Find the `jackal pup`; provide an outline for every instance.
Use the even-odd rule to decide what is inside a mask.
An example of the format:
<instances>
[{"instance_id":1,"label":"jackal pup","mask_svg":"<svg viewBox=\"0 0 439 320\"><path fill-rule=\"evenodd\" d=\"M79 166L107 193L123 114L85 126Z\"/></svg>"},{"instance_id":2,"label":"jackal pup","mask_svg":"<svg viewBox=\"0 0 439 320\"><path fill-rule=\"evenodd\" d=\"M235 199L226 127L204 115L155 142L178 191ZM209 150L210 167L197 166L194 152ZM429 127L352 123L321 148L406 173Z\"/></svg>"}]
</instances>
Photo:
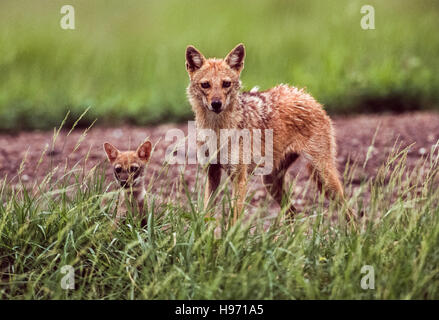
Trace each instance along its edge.
<instances>
[{"instance_id":1,"label":"jackal pup","mask_svg":"<svg viewBox=\"0 0 439 320\"><path fill-rule=\"evenodd\" d=\"M117 222L126 215L127 210L126 205L130 206L132 212L138 212L141 216L143 225L145 224L144 213L144 200L146 192L144 186L144 168L150 157L151 151L151 142L147 141L138 147L136 151L128 151L122 152L108 142L104 143L103 147L107 155L108 159L113 167L114 176L117 182L124 190L123 197L119 202L116 219Z\"/></svg>"},{"instance_id":2,"label":"jackal pup","mask_svg":"<svg viewBox=\"0 0 439 320\"><path fill-rule=\"evenodd\" d=\"M210 58L206 59L193 45L186 48L186 67L191 81L186 91L195 114L197 129L211 129L217 133L222 129L273 129L273 169L271 173L263 176L263 181L268 191L280 206L286 200L284 188L284 177L288 168L301 154L309 161L308 169L319 186L323 185L332 197L343 200L343 190L335 164L336 148L333 128L330 119L319 103L302 89L284 85L280 85L263 92L241 92L240 74L244 66L245 49L243 44L239 44L223 59ZM242 210L245 197L248 174L254 169L255 164L248 165L241 162L237 165L223 164L217 163L209 163L207 170L207 183L204 201L205 208L207 208L211 196L218 186L221 178L221 169L225 169L233 181L233 197L236 201L233 216L234 224ZM289 204L289 213L295 213L294 205Z\"/></svg>"}]
</instances>

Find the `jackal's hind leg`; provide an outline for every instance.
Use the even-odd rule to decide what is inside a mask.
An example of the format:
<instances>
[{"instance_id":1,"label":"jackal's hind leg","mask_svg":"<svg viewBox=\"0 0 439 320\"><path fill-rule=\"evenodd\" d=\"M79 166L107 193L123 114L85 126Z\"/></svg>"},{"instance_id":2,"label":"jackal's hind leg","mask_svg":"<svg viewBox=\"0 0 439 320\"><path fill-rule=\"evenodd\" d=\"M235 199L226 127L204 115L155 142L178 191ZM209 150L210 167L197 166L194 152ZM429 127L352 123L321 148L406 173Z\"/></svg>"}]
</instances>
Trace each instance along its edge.
<instances>
[{"instance_id":1,"label":"jackal's hind leg","mask_svg":"<svg viewBox=\"0 0 439 320\"><path fill-rule=\"evenodd\" d=\"M288 202L284 188L284 178L287 171L291 164L296 161L299 156L297 153L289 153L285 158L280 164L277 169L273 169L272 173L268 175L263 175L263 182L267 190L282 209L284 203ZM297 211L293 204L289 203L288 214L293 217Z\"/></svg>"},{"instance_id":2,"label":"jackal's hind leg","mask_svg":"<svg viewBox=\"0 0 439 320\"><path fill-rule=\"evenodd\" d=\"M316 182L318 187L321 193L324 187L326 193L325 196L330 199L334 199L341 205L346 203L346 197L345 199L343 188L339 177L339 173L335 166L335 162L333 158L326 157L311 158L311 163L309 163L307 167L312 179ZM346 220L348 221L355 220L355 214L353 210L348 207L347 210Z\"/></svg>"}]
</instances>

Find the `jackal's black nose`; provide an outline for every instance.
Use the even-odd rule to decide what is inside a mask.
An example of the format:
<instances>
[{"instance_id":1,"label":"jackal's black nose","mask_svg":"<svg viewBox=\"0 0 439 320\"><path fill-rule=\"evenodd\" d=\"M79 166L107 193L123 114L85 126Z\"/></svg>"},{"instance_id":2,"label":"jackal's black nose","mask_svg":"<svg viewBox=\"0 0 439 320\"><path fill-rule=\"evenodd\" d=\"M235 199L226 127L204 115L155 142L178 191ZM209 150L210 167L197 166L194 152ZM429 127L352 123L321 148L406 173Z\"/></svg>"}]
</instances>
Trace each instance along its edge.
<instances>
[{"instance_id":1,"label":"jackal's black nose","mask_svg":"<svg viewBox=\"0 0 439 320\"><path fill-rule=\"evenodd\" d=\"M217 113L221 112L221 110L222 102L218 100L215 100L211 102L211 104L213 111Z\"/></svg>"}]
</instances>

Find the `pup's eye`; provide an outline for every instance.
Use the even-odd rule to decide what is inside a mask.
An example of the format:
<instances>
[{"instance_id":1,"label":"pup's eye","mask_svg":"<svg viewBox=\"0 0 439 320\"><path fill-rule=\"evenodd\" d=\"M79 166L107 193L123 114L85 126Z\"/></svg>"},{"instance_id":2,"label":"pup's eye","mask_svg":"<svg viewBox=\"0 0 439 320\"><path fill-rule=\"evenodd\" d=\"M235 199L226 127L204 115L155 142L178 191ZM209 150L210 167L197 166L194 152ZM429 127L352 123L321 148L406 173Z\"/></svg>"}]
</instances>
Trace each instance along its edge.
<instances>
[{"instance_id":1,"label":"pup's eye","mask_svg":"<svg viewBox=\"0 0 439 320\"><path fill-rule=\"evenodd\" d=\"M116 173L121 173L122 169L121 167L116 167L115 170Z\"/></svg>"},{"instance_id":2,"label":"pup's eye","mask_svg":"<svg viewBox=\"0 0 439 320\"><path fill-rule=\"evenodd\" d=\"M132 173L134 173L140 168L136 166L131 166L129 170L131 174Z\"/></svg>"},{"instance_id":3,"label":"pup's eye","mask_svg":"<svg viewBox=\"0 0 439 320\"><path fill-rule=\"evenodd\" d=\"M208 82L203 82L202 84L201 82L201 87L205 89L210 88L210 83Z\"/></svg>"},{"instance_id":4,"label":"pup's eye","mask_svg":"<svg viewBox=\"0 0 439 320\"><path fill-rule=\"evenodd\" d=\"M223 81L222 86L224 87L222 88L227 88L231 86L231 82L229 81Z\"/></svg>"}]
</instances>

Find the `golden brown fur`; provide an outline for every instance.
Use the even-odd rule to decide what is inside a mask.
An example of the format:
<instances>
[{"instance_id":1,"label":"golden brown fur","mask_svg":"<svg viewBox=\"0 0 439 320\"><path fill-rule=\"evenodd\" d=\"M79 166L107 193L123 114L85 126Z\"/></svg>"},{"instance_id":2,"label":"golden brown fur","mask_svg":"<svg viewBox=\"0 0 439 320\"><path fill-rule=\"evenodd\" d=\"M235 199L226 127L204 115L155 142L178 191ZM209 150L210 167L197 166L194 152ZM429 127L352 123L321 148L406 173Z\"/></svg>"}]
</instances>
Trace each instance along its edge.
<instances>
[{"instance_id":1,"label":"golden brown fur","mask_svg":"<svg viewBox=\"0 0 439 320\"><path fill-rule=\"evenodd\" d=\"M208 128L217 131L226 128L273 129L273 157L274 167L271 173L262 177L267 189L280 206L286 200L283 188L285 174L289 166L302 154L309 162L308 167L311 173L315 171L315 179L326 188L333 197L343 200L343 190L335 164L336 148L333 128L330 119L319 103L302 89L284 85L280 85L263 92L240 92L240 74L243 69L245 50L241 43L231 51L225 59L206 59L195 47L189 46L186 52L186 66L190 79L190 84L187 89L188 97L195 115L197 128ZM212 194L219 185L222 167L228 172L234 181L234 193L237 202L235 208L233 221L235 222L243 206L248 175L254 168L255 164L249 165L240 164L234 167L215 164L210 164L207 170L208 177L205 198L206 207ZM294 213L295 209L290 203L289 211ZM223 82L230 82L230 86L225 86Z\"/></svg>"},{"instance_id":2,"label":"golden brown fur","mask_svg":"<svg viewBox=\"0 0 439 320\"><path fill-rule=\"evenodd\" d=\"M130 206L132 212L138 212L142 217L142 224L145 224L144 217L144 200L146 192L144 186L144 168L150 157L151 151L151 143L148 140L138 147L137 151L128 151L122 152L109 143L104 143L104 149L113 168L114 177L117 182L124 190L123 197L120 201L117 209L116 222L125 217L127 210L126 204Z\"/></svg>"}]
</instances>

